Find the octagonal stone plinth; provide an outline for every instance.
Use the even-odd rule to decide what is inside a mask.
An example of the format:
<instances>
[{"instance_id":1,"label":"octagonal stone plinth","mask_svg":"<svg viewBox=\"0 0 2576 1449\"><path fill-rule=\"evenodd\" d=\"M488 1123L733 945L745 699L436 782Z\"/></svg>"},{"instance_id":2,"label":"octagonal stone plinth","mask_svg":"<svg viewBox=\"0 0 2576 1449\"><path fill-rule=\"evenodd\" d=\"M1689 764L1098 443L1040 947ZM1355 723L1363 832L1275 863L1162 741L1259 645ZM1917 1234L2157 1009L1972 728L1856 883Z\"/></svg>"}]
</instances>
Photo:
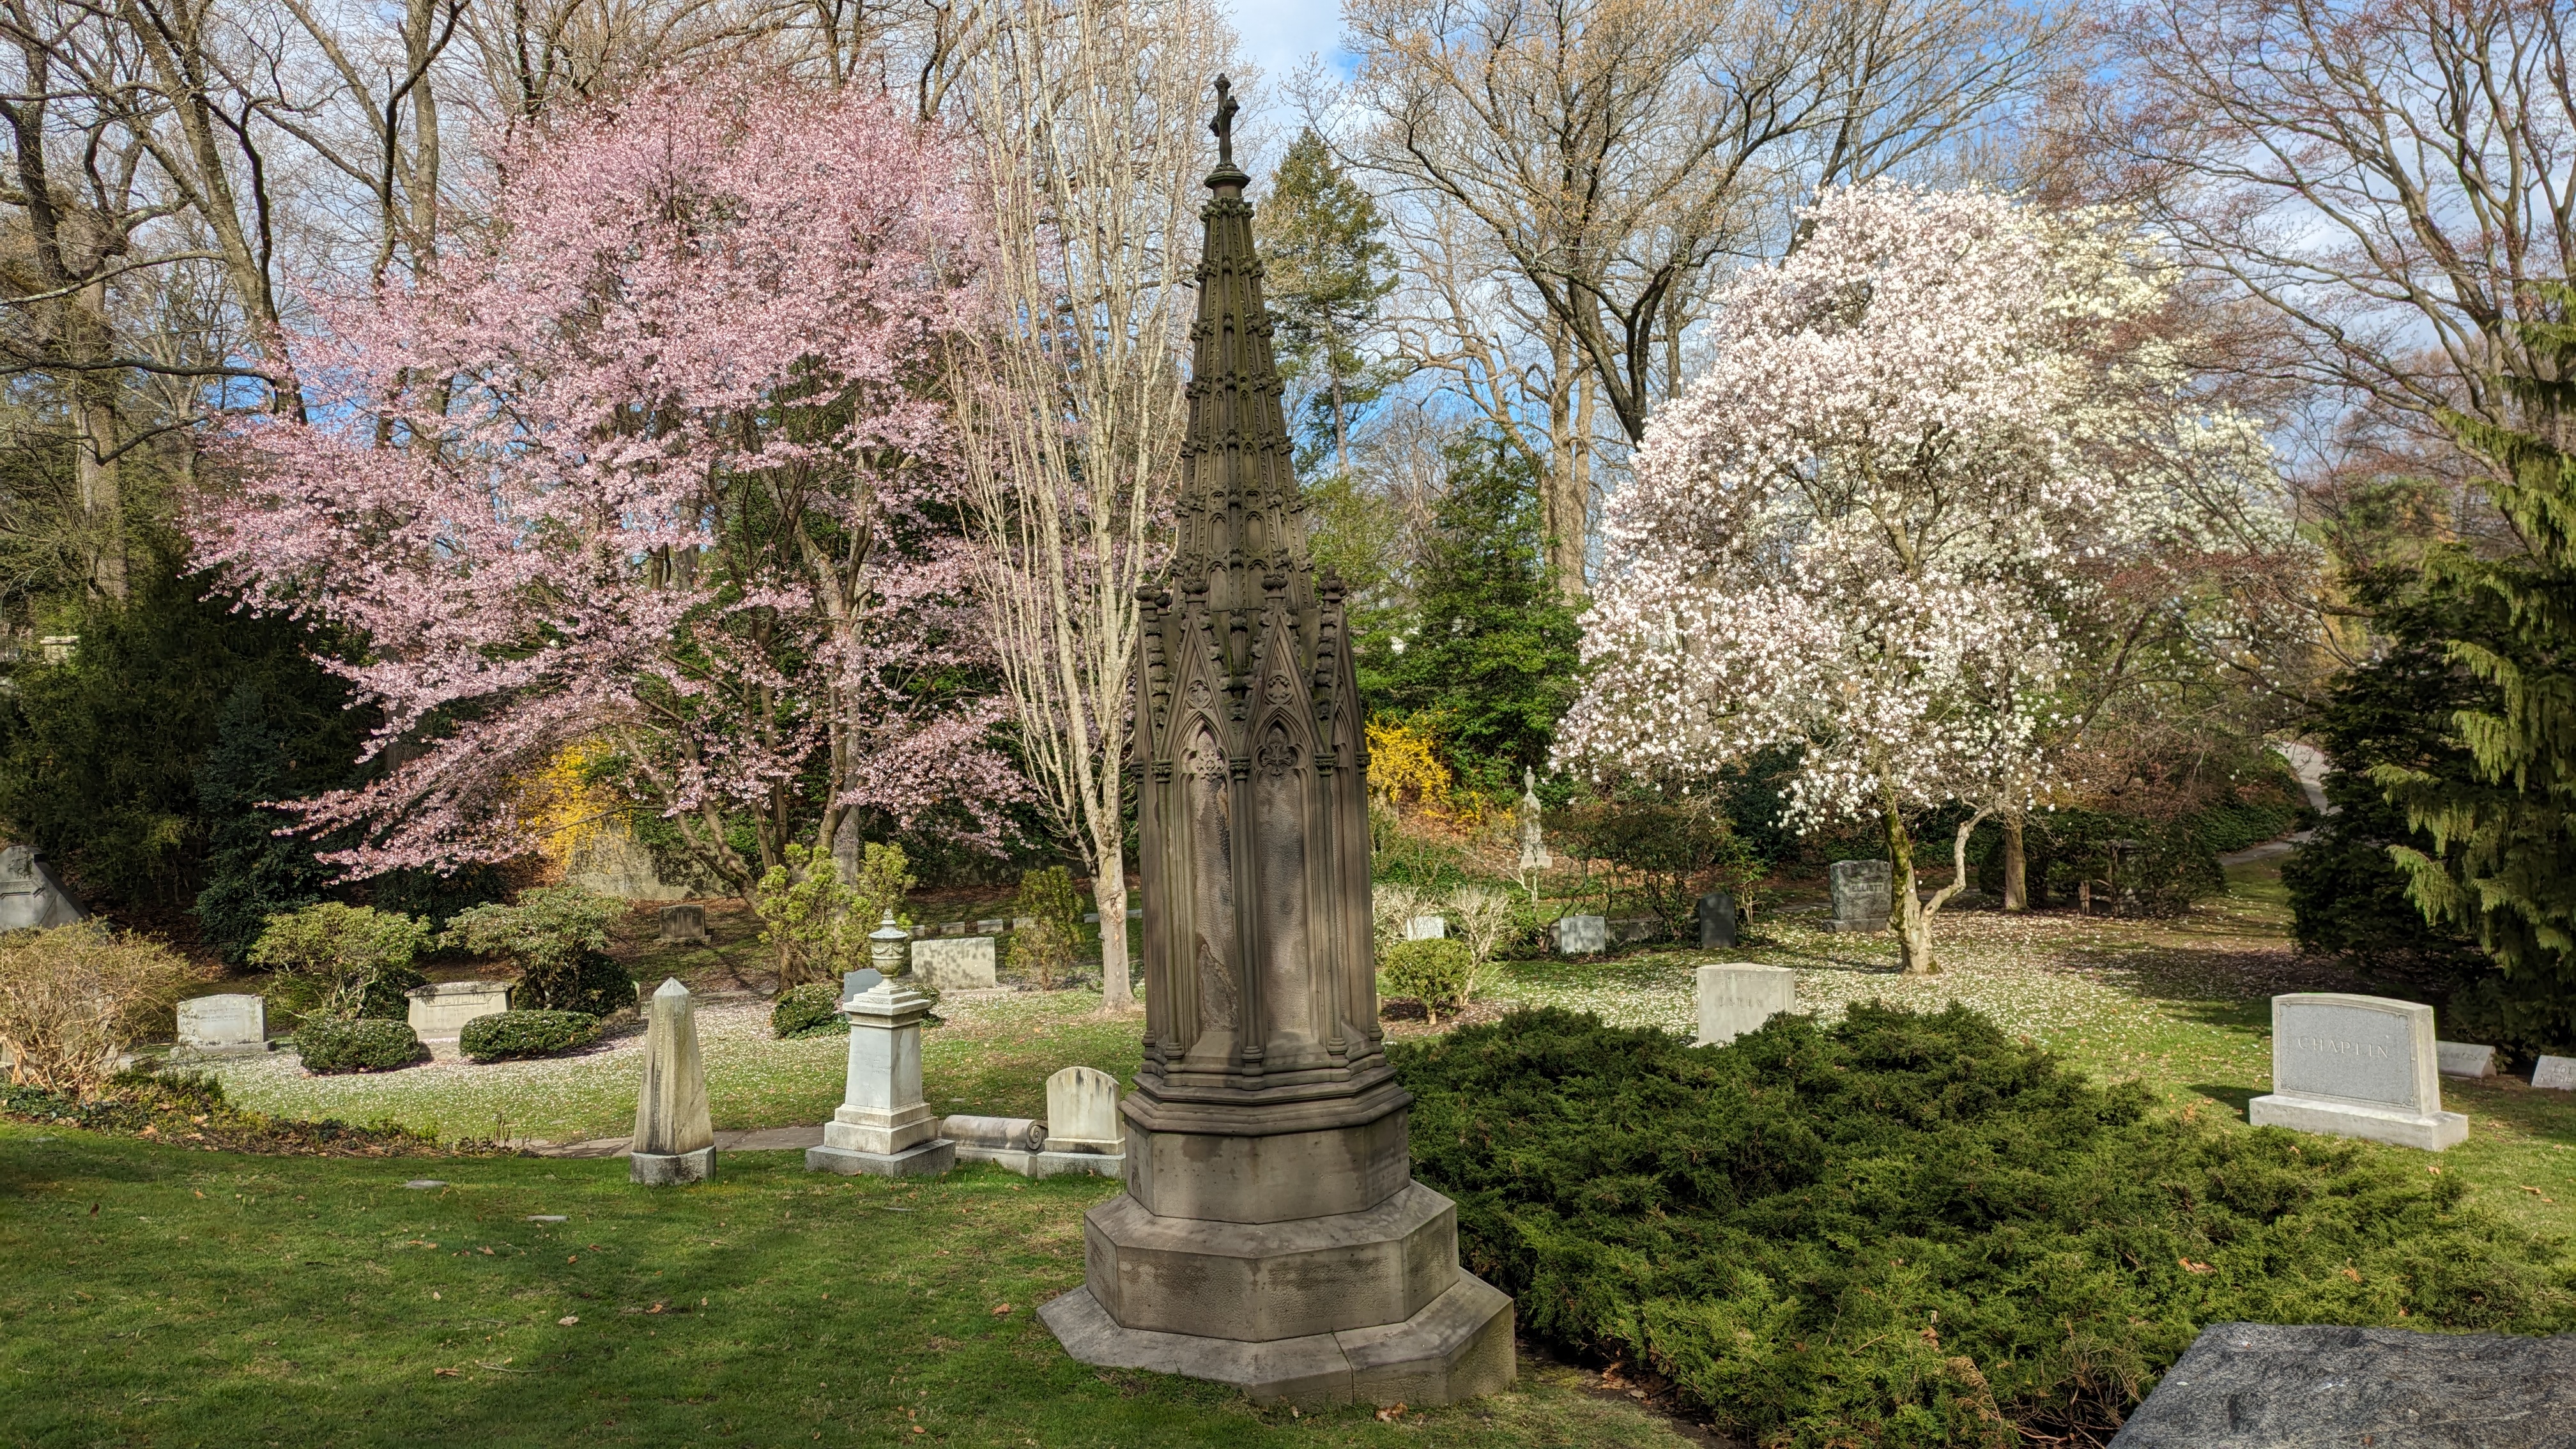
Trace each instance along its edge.
<instances>
[{"instance_id":1,"label":"octagonal stone plinth","mask_svg":"<svg viewBox=\"0 0 2576 1449\"><path fill-rule=\"evenodd\" d=\"M1258 1225L1157 1217L1123 1195L1085 1213L1086 1278L1103 1309L1122 1327L1253 1341L1283 1339L1407 1321L1449 1289L1458 1278L1454 1204L1434 1190L1412 1183L1392 1198L1365 1212Z\"/></svg>"},{"instance_id":2,"label":"octagonal stone plinth","mask_svg":"<svg viewBox=\"0 0 2576 1449\"><path fill-rule=\"evenodd\" d=\"M1462 1270L1448 1290L1405 1321L1380 1326L1255 1342L1127 1328L1110 1317L1087 1288L1074 1290L1039 1307L1040 1318L1078 1362L1178 1374L1230 1384L1257 1402L1319 1407L1358 1402L1422 1407L1456 1403L1505 1389L1514 1380L1513 1306L1509 1297Z\"/></svg>"}]
</instances>

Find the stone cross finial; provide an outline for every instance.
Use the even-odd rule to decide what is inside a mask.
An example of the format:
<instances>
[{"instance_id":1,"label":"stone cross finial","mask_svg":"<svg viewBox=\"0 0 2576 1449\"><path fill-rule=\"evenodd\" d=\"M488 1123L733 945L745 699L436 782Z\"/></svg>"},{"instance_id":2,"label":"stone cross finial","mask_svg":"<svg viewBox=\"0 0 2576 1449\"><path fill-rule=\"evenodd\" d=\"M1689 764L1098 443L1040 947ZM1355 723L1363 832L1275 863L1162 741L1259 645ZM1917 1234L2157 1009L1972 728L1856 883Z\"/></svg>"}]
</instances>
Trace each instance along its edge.
<instances>
[{"instance_id":1,"label":"stone cross finial","mask_svg":"<svg viewBox=\"0 0 2576 1449\"><path fill-rule=\"evenodd\" d=\"M1213 84L1219 98L1218 109L1209 127L1218 139L1220 147L1219 166L1230 167L1234 164L1231 151L1233 118L1240 109L1239 103L1232 97L1230 80L1221 73Z\"/></svg>"}]
</instances>

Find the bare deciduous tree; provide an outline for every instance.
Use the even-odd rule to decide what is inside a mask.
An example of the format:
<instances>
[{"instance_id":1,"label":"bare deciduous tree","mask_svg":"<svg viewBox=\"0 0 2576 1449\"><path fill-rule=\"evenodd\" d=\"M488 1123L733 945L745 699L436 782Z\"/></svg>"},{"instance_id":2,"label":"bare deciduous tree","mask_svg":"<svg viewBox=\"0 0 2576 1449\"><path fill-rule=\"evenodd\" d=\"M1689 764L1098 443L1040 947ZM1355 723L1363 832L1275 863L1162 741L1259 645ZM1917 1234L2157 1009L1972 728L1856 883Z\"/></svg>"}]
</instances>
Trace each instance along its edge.
<instances>
[{"instance_id":1,"label":"bare deciduous tree","mask_svg":"<svg viewBox=\"0 0 2576 1449\"><path fill-rule=\"evenodd\" d=\"M1187 417L1182 349L1192 296L1198 180L1208 162L1206 84L1225 63L1233 39L1206 0L1024 0L994 14L989 44L968 70L962 99L980 144L997 236L985 270L995 315L991 336L956 353L953 377L1000 669L1018 721L1025 758L1051 826L1083 852L1100 912L1106 1005L1128 1009L1123 792L1138 603L1158 519L1174 492Z\"/></svg>"}]
</instances>

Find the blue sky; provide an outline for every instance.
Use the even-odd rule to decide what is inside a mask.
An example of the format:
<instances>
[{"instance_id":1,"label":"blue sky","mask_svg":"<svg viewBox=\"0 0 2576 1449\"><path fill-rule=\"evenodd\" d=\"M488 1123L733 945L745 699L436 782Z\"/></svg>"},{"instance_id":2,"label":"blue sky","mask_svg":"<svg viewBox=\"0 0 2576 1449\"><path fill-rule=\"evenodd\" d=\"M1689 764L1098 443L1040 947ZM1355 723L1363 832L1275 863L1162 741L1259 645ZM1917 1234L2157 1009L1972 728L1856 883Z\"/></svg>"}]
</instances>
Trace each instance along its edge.
<instances>
[{"instance_id":1,"label":"blue sky","mask_svg":"<svg viewBox=\"0 0 2576 1449\"><path fill-rule=\"evenodd\" d=\"M1329 63L1334 62L1339 28L1340 0L1223 0L1247 57L1260 66L1272 86L1283 85L1307 56L1318 53Z\"/></svg>"}]
</instances>

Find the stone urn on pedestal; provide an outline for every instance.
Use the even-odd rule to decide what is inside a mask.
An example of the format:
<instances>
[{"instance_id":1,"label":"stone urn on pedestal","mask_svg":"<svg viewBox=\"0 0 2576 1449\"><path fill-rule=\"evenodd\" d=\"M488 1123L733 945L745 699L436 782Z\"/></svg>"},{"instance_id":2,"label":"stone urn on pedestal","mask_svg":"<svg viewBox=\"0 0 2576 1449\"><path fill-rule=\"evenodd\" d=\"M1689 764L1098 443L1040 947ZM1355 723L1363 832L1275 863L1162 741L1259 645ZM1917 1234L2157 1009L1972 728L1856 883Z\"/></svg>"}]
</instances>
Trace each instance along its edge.
<instances>
[{"instance_id":1,"label":"stone urn on pedestal","mask_svg":"<svg viewBox=\"0 0 2576 1449\"><path fill-rule=\"evenodd\" d=\"M1511 1300L1458 1266L1454 1204L1410 1178L1406 1093L1385 1059L1375 997L1363 732L1340 582L1312 568L1260 286L1244 173L1230 159L1233 101L1218 79L1220 160L1209 185L1175 553L1165 578L1144 590L1135 700L1147 1017L1143 1064L1122 1106L1129 1190L1085 1214L1086 1286L1041 1306L1041 1317L1078 1361L1217 1379L1265 1401L1440 1404L1500 1389L1514 1378Z\"/></svg>"}]
</instances>

